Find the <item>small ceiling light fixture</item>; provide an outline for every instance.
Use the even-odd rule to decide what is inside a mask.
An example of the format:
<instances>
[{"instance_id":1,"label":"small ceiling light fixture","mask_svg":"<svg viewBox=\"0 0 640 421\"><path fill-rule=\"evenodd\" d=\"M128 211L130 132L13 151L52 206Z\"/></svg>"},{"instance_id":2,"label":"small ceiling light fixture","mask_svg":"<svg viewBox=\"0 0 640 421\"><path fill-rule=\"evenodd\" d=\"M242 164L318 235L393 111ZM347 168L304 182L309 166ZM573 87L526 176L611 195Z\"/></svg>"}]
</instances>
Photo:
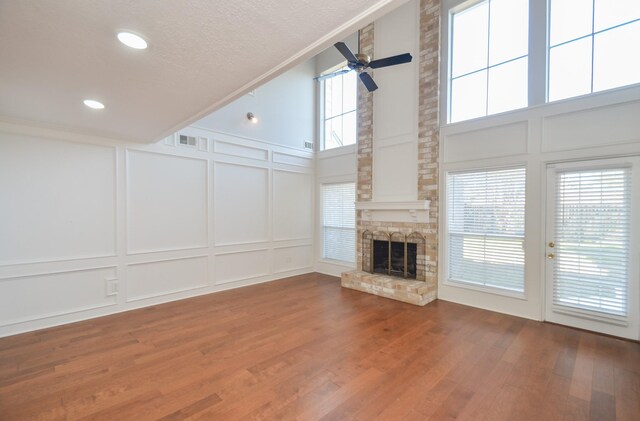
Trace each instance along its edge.
<instances>
[{"instance_id":1,"label":"small ceiling light fixture","mask_svg":"<svg viewBox=\"0 0 640 421\"><path fill-rule=\"evenodd\" d=\"M141 50L146 49L148 45L145 39L138 35L130 32L122 31L117 34L118 40L125 45L132 48Z\"/></svg>"},{"instance_id":2,"label":"small ceiling light fixture","mask_svg":"<svg viewBox=\"0 0 640 421\"><path fill-rule=\"evenodd\" d=\"M248 112L246 116L249 121L255 124L256 123L258 122L258 118L251 112Z\"/></svg>"},{"instance_id":3,"label":"small ceiling light fixture","mask_svg":"<svg viewBox=\"0 0 640 421\"><path fill-rule=\"evenodd\" d=\"M98 101L89 99L87 99L82 102L88 107L94 109L103 109L105 108L104 104Z\"/></svg>"}]
</instances>

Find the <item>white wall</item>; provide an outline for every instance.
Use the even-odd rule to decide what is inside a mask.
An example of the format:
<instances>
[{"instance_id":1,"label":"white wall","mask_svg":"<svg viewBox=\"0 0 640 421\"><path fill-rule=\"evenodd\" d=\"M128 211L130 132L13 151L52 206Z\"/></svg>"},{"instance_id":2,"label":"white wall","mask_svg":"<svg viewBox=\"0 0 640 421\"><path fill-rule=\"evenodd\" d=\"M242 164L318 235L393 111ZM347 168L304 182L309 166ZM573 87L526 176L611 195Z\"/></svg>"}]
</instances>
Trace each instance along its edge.
<instances>
[{"instance_id":1,"label":"white wall","mask_svg":"<svg viewBox=\"0 0 640 421\"><path fill-rule=\"evenodd\" d=\"M346 59L342 55L333 45L319 54L315 58L315 71L316 75L320 75L321 73L337 66L342 63L346 63ZM354 54L358 53L359 45L358 34L357 32L342 40Z\"/></svg>"},{"instance_id":2,"label":"white wall","mask_svg":"<svg viewBox=\"0 0 640 421\"><path fill-rule=\"evenodd\" d=\"M214 130L218 132L236 135L300 149L304 149L304 142L315 142L316 138L315 96L317 82L313 79L315 75L315 60L311 59L297 66L255 90L255 95L246 95L204 118L194 123L192 127ZM259 124L248 125L246 115L249 111L259 118Z\"/></svg>"},{"instance_id":3,"label":"white wall","mask_svg":"<svg viewBox=\"0 0 640 421\"><path fill-rule=\"evenodd\" d=\"M409 63L376 70L371 73L379 88L373 94L373 200L384 202L417 200L417 191L418 111L418 101L419 83L418 79L419 57L419 1L413 0L374 22L374 58L377 59L409 52L414 59Z\"/></svg>"},{"instance_id":4,"label":"white wall","mask_svg":"<svg viewBox=\"0 0 640 421\"><path fill-rule=\"evenodd\" d=\"M0 123L0 324L0 337L13 334L312 271L313 267L314 181L312 152L206 129L189 127L179 133L198 137L198 147L178 146L173 136L153 145L128 144L23 126ZM298 131L314 132L308 121L313 118L309 97L302 96L299 111L294 91L284 91L290 94L282 113L295 110L309 114L304 121L295 122ZM239 119L237 132L256 129L245 119ZM280 129L284 144L291 133L285 124Z\"/></svg>"}]
</instances>

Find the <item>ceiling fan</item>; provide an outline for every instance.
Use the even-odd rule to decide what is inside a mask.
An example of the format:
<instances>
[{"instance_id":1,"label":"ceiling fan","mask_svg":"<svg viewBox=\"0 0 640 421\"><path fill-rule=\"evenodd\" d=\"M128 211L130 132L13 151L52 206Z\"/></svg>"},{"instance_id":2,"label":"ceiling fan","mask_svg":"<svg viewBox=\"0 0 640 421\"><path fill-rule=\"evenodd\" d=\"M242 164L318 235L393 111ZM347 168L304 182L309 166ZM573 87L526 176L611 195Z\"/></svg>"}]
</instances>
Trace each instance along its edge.
<instances>
[{"instance_id":1,"label":"ceiling fan","mask_svg":"<svg viewBox=\"0 0 640 421\"><path fill-rule=\"evenodd\" d=\"M347 69L342 70L315 78L317 80L321 80L337 76L355 70L359 75L360 79L369 92L375 91L378 87L370 75L365 70L369 68L373 69L396 65L411 62L412 58L411 54L407 53L375 60L372 61L368 55L359 53L355 54L351 52L347 45L343 42L339 42L334 45L338 50L347 60Z\"/></svg>"}]
</instances>

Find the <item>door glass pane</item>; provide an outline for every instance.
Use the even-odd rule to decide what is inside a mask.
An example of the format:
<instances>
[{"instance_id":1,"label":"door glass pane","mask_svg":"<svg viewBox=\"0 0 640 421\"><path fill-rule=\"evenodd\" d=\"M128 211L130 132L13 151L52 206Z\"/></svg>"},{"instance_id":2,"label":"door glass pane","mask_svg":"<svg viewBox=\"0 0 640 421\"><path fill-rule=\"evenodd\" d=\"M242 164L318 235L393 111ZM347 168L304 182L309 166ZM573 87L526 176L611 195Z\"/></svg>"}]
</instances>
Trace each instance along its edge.
<instances>
[{"instance_id":1,"label":"door glass pane","mask_svg":"<svg viewBox=\"0 0 640 421\"><path fill-rule=\"evenodd\" d=\"M552 101L587 94L591 92L591 36L583 39L552 48L550 52L549 79L549 100Z\"/></svg>"},{"instance_id":2,"label":"door glass pane","mask_svg":"<svg viewBox=\"0 0 640 421\"><path fill-rule=\"evenodd\" d=\"M451 122L466 120L486 115L487 91L487 71L485 70L452 80L451 93Z\"/></svg>"},{"instance_id":3,"label":"door glass pane","mask_svg":"<svg viewBox=\"0 0 640 421\"><path fill-rule=\"evenodd\" d=\"M612 168L559 172L556 177L555 252L553 296L554 306L574 308L580 311L590 311L624 317L627 313L627 294L629 270L630 198L630 168Z\"/></svg>"},{"instance_id":4,"label":"door glass pane","mask_svg":"<svg viewBox=\"0 0 640 421\"><path fill-rule=\"evenodd\" d=\"M640 83L640 46L640 21L594 35L594 59L593 82L593 92L636 83ZM640 5L640 0L635 1Z\"/></svg>"},{"instance_id":5,"label":"door glass pane","mask_svg":"<svg viewBox=\"0 0 640 421\"><path fill-rule=\"evenodd\" d=\"M595 10L594 23L596 32L624 23L632 21L640 18L640 0L595 0ZM627 45L635 45L631 43Z\"/></svg>"},{"instance_id":6,"label":"door glass pane","mask_svg":"<svg viewBox=\"0 0 640 421\"><path fill-rule=\"evenodd\" d=\"M528 54L528 0L491 0L490 23L489 64L490 66Z\"/></svg>"},{"instance_id":7,"label":"door glass pane","mask_svg":"<svg viewBox=\"0 0 640 421\"><path fill-rule=\"evenodd\" d=\"M488 2L484 2L453 15L452 24L452 78L465 74L487 67L488 45Z\"/></svg>"},{"instance_id":8,"label":"door glass pane","mask_svg":"<svg viewBox=\"0 0 640 421\"><path fill-rule=\"evenodd\" d=\"M550 46L552 46L584 36L592 33L593 0L550 0Z\"/></svg>"},{"instance_id":9,"label":"door glass pane","mask_svg":"<svg viewBox=\"0 0 640 421\"><path fill-rule=\"evenodd\" d=\"M488 114L492 114L511 110L526 107L528 103L528 91L527 87L528 65L527 57L503 64L489 69L488 102Z\"/></svg>"}]
</instances>

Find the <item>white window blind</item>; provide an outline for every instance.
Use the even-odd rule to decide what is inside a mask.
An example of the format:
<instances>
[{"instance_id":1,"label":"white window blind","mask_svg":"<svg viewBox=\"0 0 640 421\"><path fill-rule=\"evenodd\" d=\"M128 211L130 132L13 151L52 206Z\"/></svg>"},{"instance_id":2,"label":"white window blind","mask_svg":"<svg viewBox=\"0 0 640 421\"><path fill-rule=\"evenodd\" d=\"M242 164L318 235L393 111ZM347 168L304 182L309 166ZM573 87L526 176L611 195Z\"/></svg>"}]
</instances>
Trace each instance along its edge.
<instances>
[{"instance_id":1,"label":"white window blind","mask_svg":"<svg viewBox=\"0 0 640 421\"><path fill-rule=\"evenodd\" d=\"M355 183L337 183L335 184L322 184L322 191L323 236L323 258L351 262L355 262Z\"/></svg>"},{"instance_id":2,"label":"white window blind","mask_svg":"<svg viewBox=\"0 0 640 421\"><path fill-rule=\"evenodd\" d=\"M447 179L448 269L450 281L490 287L518 293L524 292L524 263L525 187L525 167L449 173Z\"/></svg>"},{"instance_id":3,"label":"white window blind","mask_svg":"<svg viewBox=\"0 0 640 421\"><path fill-rule=\"evenodd\" d=\"M608 315L619 316L627 316L627 292L629 264L630 230L631 168L602 169L559 172L556 178L556 202L555 229L556 257L554 271L553 306L566 307Z\"/></svg>"}]
</instances>

